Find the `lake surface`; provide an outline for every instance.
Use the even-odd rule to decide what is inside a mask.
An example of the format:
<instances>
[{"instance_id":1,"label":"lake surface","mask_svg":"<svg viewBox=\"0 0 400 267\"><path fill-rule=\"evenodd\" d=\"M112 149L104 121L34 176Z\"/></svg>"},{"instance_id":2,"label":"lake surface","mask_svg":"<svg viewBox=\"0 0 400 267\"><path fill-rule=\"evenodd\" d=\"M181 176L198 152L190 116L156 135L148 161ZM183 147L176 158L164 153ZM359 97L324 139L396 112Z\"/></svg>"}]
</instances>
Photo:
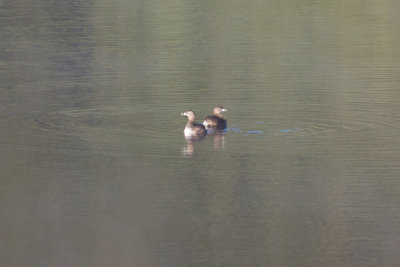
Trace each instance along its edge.
<instances>
[{"instance_id":1,"label":"lake surface","mask_svg":"<svg viewBox=\"0 0 400 267\"><path fill-rule=\"evenodd\" d=\"M0 0L0 266L300 266L397 266L400 261L400 51L400 2L387 0L323 1L113 1L14 1ZM228 128L224 134L208 136L201 140L185 140L182 132L187 120L179 114L187 109L195 110L199 123L218 103L227 108Z\"/></svg>"}]
</instances>

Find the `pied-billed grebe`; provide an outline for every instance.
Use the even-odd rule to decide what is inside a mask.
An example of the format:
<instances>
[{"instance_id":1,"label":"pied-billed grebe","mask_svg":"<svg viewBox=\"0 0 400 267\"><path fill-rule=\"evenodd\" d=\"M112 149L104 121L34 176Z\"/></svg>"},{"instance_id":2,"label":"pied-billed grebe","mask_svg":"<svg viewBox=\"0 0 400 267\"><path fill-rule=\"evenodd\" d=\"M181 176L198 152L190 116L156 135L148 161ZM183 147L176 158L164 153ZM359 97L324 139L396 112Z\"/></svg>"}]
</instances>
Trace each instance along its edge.
<instances>
[{"instance_id":1,"label":"pied-billed grebe","mask_svg":"<svg viewBox=\"0 0 400 267\"><path fill-rule=\"evenodd\" d=\"M184 130L184 133L185 137L189 138L190 137L194 137L196 138L203 137L207 134L207 130L206 129L203 125L196 123L194 123L195 118L195 114L193 111L189 110L188 110L180 114L188 118L188 121Z\"/></svg>"},{"instance_id":2,"label":"pied-billed grebe","mask_svg":"<svg viewBox=\"0 0 400 267\"><path fill-rule=\"evenodd\" d=\"M204 121L203 124L206 128L225 129L227 126L227 120L221 113L228 110L224 108L220 105L217 105L213 110L214 115L207 116Z\"/></svg>"}]
</instances>

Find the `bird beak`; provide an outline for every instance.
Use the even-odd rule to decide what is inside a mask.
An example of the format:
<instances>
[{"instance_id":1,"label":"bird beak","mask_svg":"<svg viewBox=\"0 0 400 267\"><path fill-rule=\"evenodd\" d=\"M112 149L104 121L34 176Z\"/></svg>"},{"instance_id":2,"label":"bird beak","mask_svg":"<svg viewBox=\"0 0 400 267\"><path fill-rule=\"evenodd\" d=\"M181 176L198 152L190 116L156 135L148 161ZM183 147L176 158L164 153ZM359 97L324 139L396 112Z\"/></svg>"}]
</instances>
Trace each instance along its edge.
<instances>
[{"instance_id":1,"label":"bird beak","mask_svg":"<svg viewBox=\"0 0 400 267\"><path fill-rule=\"evenodd\" d=\"M181 113L180 114L180 115L185 116L186 116L185 112Z\"/></svg>"},{"instance_id":2,"label":"bird beak","mask_svg":"<svg viewBox=\"0 0 400 267\"><path fill-rule=\"evenodd\" d=\"M228 111L227 109L223 108L221 111L223 112Z\"/></svg>"}]
</instances>

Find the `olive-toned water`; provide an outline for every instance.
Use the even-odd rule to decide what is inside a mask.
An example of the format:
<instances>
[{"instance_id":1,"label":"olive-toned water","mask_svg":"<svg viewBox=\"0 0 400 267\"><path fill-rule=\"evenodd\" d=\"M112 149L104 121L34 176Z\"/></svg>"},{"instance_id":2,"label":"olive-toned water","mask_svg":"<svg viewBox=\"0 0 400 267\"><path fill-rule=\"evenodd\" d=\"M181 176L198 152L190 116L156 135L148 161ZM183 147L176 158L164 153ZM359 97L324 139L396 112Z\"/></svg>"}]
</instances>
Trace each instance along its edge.
<instances>
[{"instance_id":1,"label":"olive-toned water","mask_svg":"<svg viewBox=\"0 0 400 267\"><path fill-rule=\"evenodd\" d=\"M396 266L400 261L400 22L398 1L312 1L103 1L13 1L1 0L0 8L0 266ZM193 108L200 123L216 104L224 104L229 127L225 133L208 136L201 140L184 140L183 131L186 120L179 113Z\"/></svg>"}]
</instances>

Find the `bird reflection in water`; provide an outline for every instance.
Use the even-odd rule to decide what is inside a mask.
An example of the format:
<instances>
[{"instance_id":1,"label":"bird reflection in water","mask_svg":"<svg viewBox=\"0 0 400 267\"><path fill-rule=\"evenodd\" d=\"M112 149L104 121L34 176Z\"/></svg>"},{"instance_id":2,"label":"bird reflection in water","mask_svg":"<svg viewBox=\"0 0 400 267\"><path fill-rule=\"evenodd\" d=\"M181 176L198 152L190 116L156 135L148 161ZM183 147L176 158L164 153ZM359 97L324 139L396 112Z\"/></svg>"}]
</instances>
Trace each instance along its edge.
<instances>
[{"instance_id":1,"label":"bird reflection in water","mask_svg":"<svg viewBox=\"0 0 400 267\"><path fill-rule=\"evenodd\" d=\"M190 138L185 138L185 143L183 147L181 149L181 156L186 157L192 157L194 153L194 142L197 140Z\"/></svg>"},{"instance_id":2,"label":"bird reflection in water","mask_svg":"<svg viewBox=\"0 0 400 267\"><path fill-rule=\"evenodd\" d=\"M199 138L185 138L185 142L183 147L181 149L181 156L186 157L192 157L194 153L196 144L197 142L201 142L205 141L204 139L212 138L213 140L213 147L216 149L224 149L225 147L225 137L226 131L224 130L217 130L209 131L209 128L208 130L207 137Z\"/></svg>"},{"instance_id":3,"label":"bird reflection in water","mask_svg":"<svg viewBox=\"0 0 400 267\"><path fill-rule=\"evenodd\" d=\"M207 129L208 133L208 135L212 136L213 140L213 145L215 149L224 149L225 147L225 138L226 130L225 130Z\"/></svg>"}]
</instances>

